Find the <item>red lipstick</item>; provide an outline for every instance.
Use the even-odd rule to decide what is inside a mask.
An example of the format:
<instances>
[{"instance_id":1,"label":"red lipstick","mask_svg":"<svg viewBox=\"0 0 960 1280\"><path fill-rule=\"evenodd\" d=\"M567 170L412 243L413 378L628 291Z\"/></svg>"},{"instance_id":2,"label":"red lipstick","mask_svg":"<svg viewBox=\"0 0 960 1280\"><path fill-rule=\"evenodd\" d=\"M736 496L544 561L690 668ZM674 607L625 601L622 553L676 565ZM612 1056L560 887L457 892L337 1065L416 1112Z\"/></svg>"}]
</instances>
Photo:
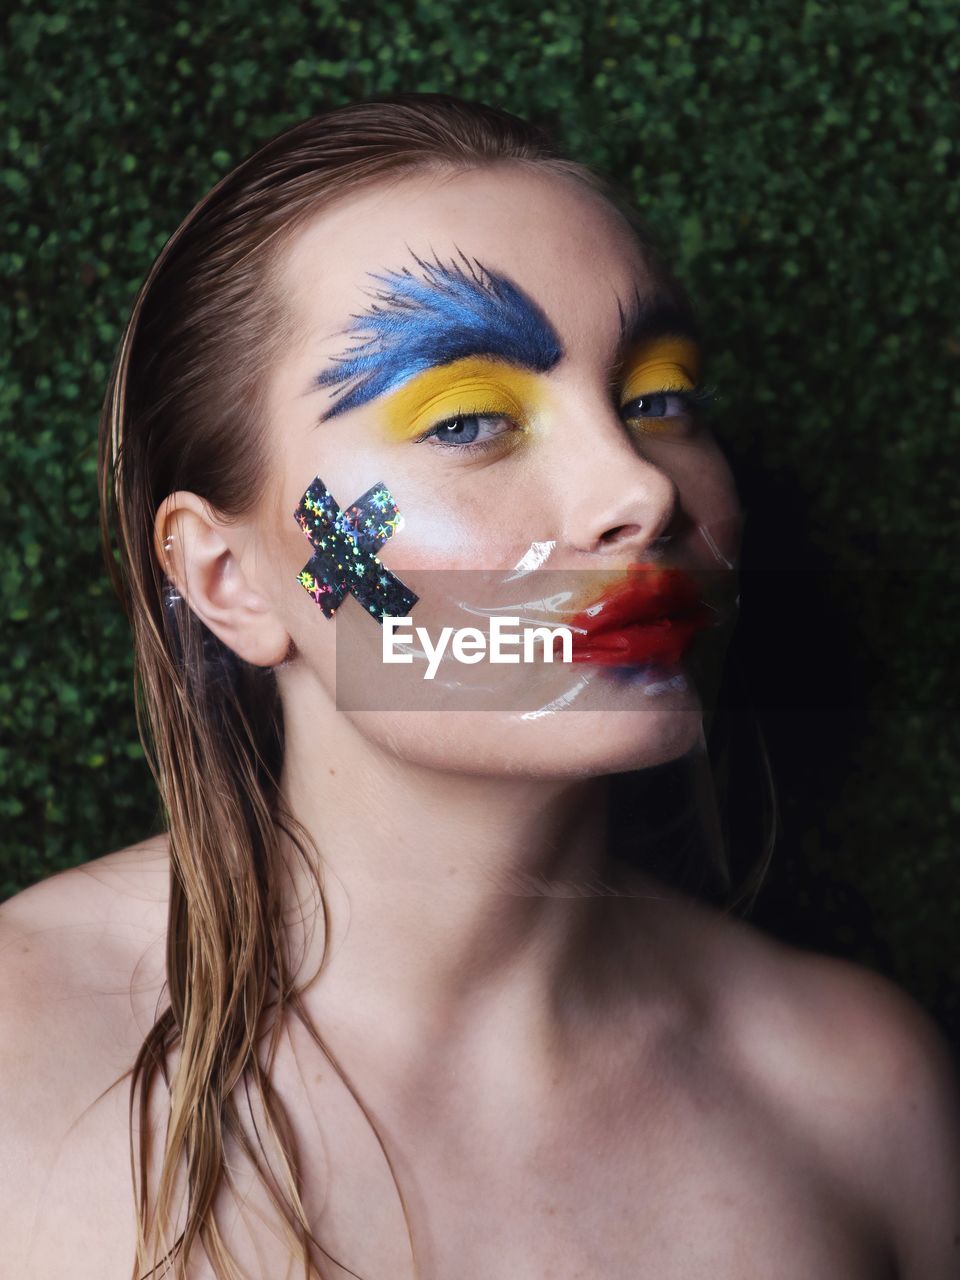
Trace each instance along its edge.
<instances>
[{"instance_id":1,"label":"red lipstick","mask_svg":"<svg viewBox=\"0 0 960 1280\"><path fill-rule=\"evenodd\" d=\"M602 665L677 664L699 630L712 625L713 614L703 601L695 580L680 569L637 564L628 567L626 580L618 582L608 591L563 623L572 629L572 661Z\"/></svg>"}]
</instances>

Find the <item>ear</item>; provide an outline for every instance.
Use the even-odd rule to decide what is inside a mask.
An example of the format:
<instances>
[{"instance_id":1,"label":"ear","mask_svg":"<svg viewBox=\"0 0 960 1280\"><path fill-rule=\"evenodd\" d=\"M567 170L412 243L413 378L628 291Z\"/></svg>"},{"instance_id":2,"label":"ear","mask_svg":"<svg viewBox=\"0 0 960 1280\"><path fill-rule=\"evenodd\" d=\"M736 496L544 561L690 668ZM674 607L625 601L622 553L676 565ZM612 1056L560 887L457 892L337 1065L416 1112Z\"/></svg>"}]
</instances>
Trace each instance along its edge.
<instances>
[{"instance_id":1,"label":"ear","mask_svg":"<svg viewBox=\"0 0 960 1280\"><path fill-rule=\"evenodd\" d=\"M241 566L242 550L252 534L243 522L223 521L204 499L189 491L178 490L168 495L158 509L154 526L154 550L160 564L190 608L222 642L245 660L257 666L277 666L287 654L291 637L265 596L248 581Z\"/></svg>"}]
</instances>

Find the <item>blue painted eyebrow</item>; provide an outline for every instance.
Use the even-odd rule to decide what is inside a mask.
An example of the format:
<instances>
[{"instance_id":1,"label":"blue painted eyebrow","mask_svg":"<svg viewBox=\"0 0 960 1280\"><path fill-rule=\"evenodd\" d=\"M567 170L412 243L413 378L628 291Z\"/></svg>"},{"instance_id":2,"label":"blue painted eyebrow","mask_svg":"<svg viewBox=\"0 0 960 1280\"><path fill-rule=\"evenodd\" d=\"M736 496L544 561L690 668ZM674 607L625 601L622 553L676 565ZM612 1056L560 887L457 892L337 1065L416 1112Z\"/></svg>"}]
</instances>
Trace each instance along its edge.
<instances>
[{"instance_id":1,"label":"blue painted eyebrow","mask_svg":"<svg viewBox=\"0 0 960 1280\"><path fill-rule=\"evenodd\" d=\"M343 331L355 336L355 344L335 358L333 366L316 375L310 390L334 386L334 404L320 417L322 422L381 396L424 370L471 356L486 356L543 373L554 367L564 356L563 346L542 308L509 278L470 260L457 248L461 262L426 261L412 253L424 276L420 279L408 268L383 274L367 273L384 287L369 291L375 300L365 312L350 317L358 322Z\"/></svg>"}]
</instances>

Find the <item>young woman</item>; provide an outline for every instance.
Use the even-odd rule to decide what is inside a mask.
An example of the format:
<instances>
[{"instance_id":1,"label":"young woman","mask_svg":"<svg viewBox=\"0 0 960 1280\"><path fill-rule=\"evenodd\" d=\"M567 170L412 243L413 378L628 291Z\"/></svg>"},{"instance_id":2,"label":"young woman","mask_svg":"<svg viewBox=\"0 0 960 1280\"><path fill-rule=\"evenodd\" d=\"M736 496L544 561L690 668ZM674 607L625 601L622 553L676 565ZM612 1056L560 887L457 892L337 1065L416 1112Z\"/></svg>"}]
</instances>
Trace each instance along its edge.
<instances>
[{"instance_id":1,"label":"young woman","mask_svg":"<svg viewBox=\"0 0 960 1280\"><path fill-rule=\"evenodd\" d=\"M954 1280L960 1272L960 1126L950 1057L932 1023L902 991L864 969L785 947L653 874L653 856L680 864L695 832L705 867L724 868L705 750L719 661L735 608L741 510L728 462L702 417L701 339L686 297L616 193L514 116L442 95L406 94L354 104L306 121L271 141L216 186L175 232L140 291L111 375L100 441L105 537L118 540L117 585L132 623L145 739L165 807L165 834L59 875L11 899L0 912L0 1253L9 1276L362 1277L366 1280L534 1278ZM542 649L498 664L480 649L511 616L521 628L563 625ZM614 782L633 788L633 868L615 856ZM662 824L650 819L676 769L688 784Z\"/></svg>"}]
</instances>

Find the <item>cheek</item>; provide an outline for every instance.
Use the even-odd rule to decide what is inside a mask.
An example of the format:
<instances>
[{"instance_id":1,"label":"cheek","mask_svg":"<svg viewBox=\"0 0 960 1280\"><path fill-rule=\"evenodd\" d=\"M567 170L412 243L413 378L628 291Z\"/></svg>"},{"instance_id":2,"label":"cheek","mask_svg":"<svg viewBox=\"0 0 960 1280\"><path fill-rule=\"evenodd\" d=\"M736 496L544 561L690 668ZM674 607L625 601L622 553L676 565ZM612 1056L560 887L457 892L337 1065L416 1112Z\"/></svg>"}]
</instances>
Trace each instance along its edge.
<instances>
[{"instance_id":1,"label":"cheek","mask_svg":"<svg viewBox=\"0 0 960 1280\"><path fill-rule=\"evenodd\" d=\"M726 458L719 445L712 441L694 449L672 455L668 470L677 487L680 503L690 522L708 532L718 551L728 560L738 558L743 515L734 477Z\"/></svg>"},{"instance_id":2,"label":"cheek","mask_svg":"<svg viewBox=\"0 0 960 1280\"><path fill-rule=\"evenodd\" d=\"M294 513L311 484L318 476L340 510L346 510L372 488L382 483L396 506L397 523L376 553L384 565L399 572L403 568L463 569L512 567L534 541L550 537L551 522L539 487L527 477L514 476L507 493L501 471L495 466L471 466L438 459L429 467L409 465L409 460L389 449L344 451L326 448L323 456L289 470L284 492L290 496L276 511L278 535L274 542L293 584L313 549Z\"/></svg>"},{"instance_id":3,"label":"cheek","mask_svg":"<svg viewBox=\"0 0 960 1280\"><path fill-rule=\"evenodd\" d=\"M463 570L512 568L535 541L550 538L552 525L537 493L527 493L527 486L513 485L508 496L493 468L464 477L439 474L428 484L418 480L403 480L404 502L397 493L398 505L404 518L402 527L384 547L380 558L391 567Z\"/></svg>"},{"instance_id":4,"label":"cheek","mask_svg":"<svg viewBox=\"0 0 960 1280\"><path fill-rule=\"evenodd\" d=\"M492 570L496 583L528 553L539 527L539 514L515 492L506 503L501 482L476 474L467 486L459 476L420 481L401 475L389 481L384 470L360 492L342 485L339 490L352 496L343 503L324 473L312 476L287 521L281 518L272 538L275 571L269 588L281 598L281 608L294 633L306 614L326 632L325 622L359 620L361 641L368 639L369 622L351 606L344 614L341 608L351 595L365 611L378 617L415 615L419 624L429 612L456 612L462 599L476 604L496 604L499 598L486 599L492 589L484 570Z\"/></svg>"}]
</instances>

